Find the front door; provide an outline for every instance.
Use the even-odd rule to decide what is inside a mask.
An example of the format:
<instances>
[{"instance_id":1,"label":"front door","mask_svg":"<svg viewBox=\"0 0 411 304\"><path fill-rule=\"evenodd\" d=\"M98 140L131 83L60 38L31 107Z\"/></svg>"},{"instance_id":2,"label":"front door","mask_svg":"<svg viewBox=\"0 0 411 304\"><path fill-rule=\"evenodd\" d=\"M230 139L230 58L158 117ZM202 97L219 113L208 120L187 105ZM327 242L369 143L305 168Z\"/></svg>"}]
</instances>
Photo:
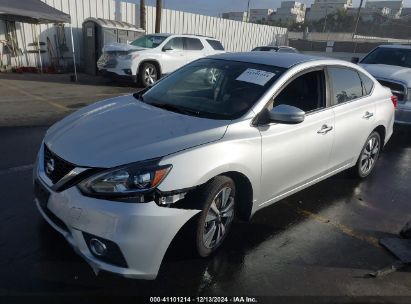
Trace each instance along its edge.
<instances>
[{"instance_id":1,"label":"front door","mask_svg":"<svg viewBox=\"0 0 411 304\"><path fill-rule=\"evenodd\" d=\"M306 118L302 123L293 125L279 124L273 124L259 127L262 138L262 166L261 187L263 194L263 204L276 201L316 180L328 172L330 156L334 137L334 117L333 110L327 107L326 86L324 69L307 72L297 76L286 85L274 98L273 103L268 106L268 110L279 104L285 104L297 107L306 112Z\"/></svg>"},{"instance_id":2,"label":"front door","mask_svg":"<svg viewBox=\"0 0 411 304\"><path fill-rule=\"evenodd\" d=\"M186 64L186 53L183 46L183 37L174 37L167 42L163 48L162 61L162 73L167 74L172 72Z\"/></svg>"}]
</instances>

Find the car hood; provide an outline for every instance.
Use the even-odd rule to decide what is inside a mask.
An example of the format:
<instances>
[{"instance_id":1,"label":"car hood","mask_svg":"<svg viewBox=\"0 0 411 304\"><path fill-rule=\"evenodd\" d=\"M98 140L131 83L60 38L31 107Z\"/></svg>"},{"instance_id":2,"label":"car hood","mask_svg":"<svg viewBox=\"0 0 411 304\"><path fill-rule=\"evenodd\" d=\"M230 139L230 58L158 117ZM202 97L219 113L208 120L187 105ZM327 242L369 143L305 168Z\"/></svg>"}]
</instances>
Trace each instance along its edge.
<instances>
[{"instance_id":1,"label":"car hood","mask_svg":"<svg viewBox=\"0 0 411 304\"><path fill-rule=\"evenodd\" d=\"M103 48L103 52L120 51L137 51L148 50L145 48L139 47L131 45L132 44L116 43L112 43L105 45Z\"/></svg>"},{"instance_id":2,"label":"car hood","mask_svg":"<svg viewBox=\"0 0 411 304\"><path fill-rule=\"evenodd\" d=\"M179 114L148 105L135 99L132 95L128 95L99 102L84 108L68 116L51 127L47 132L44 140L46 145L58 156L78 166L107 168L134 162L163 156L200 145L221 139L224 135L230 121L216 120L201 118Z\"/></svg>"},{"instance_id":3,"label":"car hood","mask_svg":"<svg viewBox=\"0 0 411 304\"><path fill-rule=\"evenodd\" d=\"M363 68L376 78L382 78L395 80L400 81L408 85L406 86L411 88L411 69L409 68L398 66L379 64L360 64Z\"/></svg>"}]
</instances>

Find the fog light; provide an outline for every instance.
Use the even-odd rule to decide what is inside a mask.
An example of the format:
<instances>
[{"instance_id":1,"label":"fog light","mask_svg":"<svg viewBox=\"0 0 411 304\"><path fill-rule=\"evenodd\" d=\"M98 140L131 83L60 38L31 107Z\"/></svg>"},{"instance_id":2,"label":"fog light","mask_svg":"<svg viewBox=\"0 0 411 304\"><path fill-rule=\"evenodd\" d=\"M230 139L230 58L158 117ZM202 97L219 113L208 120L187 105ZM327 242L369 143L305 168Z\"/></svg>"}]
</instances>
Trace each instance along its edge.
<instances>
[{"instance_id":1,"label":"fog light","mask_svg":"<svg viewBox=\"0 0 411 304\"><path fill-rule=\"evenodd\" d=\"M95 238L92 238L89 243L90 245L90 249L94 255L95 254L97 256L102 256L106 255L107 251L107 248L105 244L101 241Z\"/></svg>"},{"instance_id":2,"label":"fog light","mask_svg":"<svg viewBox=\"0 0 411 304\"><path fill-rule=\"evenodd\" d=\"M132 74L131 69L125 69L123 70L125 74L130 75Z\"/></svg>"}]
</instances>

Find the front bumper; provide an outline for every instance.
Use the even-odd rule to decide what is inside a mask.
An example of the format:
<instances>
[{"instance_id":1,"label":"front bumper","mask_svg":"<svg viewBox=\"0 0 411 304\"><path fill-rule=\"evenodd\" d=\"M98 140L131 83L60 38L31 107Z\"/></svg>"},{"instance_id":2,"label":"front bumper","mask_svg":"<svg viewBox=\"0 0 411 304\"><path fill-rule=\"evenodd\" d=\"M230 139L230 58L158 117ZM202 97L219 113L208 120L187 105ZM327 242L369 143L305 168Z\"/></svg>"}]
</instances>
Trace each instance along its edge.
<instances>
[{"instance_id":1,"label":"front bumper","mask_svg":"<svg viewBox=\"0 0 411 304\"><path fill-rule=\"evenodd\" d=\"M404 104L398 103L395 114L395 123L398 124L402 124L411 125L411 106L410 102L408 102Z\"/></svg>"},{"instance_id":2,"label":"front bumper","mask_svg":"<svg viewBox=\"0 0 411 304\"><path fill-rule=\"evenodd\" d=\"M36 197L35 202L40 213L51 226L64 236L77 253L87 261L96 273L101 270L111 272L125 277L141 279L155 279L166 251L176 234L187 221L200 211L160 207L155 202L143 203L130 203L116 202L83 196L75 186L61 192L54 192L41 177L41 174L37 168L34 171L34 181L40 183L43 188L50 193L46 203L40 204L40 198ZM85 238L84 233L113 242L118 246L126 262L127 267L120 267L106 262L95 256L90 250Z\"/></svg>"}]
</instances>

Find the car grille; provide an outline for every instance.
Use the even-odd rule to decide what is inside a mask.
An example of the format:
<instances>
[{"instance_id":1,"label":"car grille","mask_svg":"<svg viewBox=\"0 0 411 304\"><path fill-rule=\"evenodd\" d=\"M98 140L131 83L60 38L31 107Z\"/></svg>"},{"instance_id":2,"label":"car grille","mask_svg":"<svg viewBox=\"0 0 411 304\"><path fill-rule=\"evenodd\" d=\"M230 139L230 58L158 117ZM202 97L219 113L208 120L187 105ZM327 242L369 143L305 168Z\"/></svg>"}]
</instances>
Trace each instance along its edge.
<instances>
[{"instance_id":1,"label":"car grille","mask_svg":"<svg viewBox=\"0 0 411 304\"><path fill-rule=\"evenodd\" d=\"M36 180L34 184L34 194L38 201L41 209L47 216L51 221L61 229L67 232L69 231L69 230L63 221L60 219L53 213L49 210L47 206L50 195L50 192L47 190Z\"/></svg>"},{"instance_id":2,"label":"car grille","mask_svg":"<svg viewBox=\"0 0 411 304\"><path fill-rule=\"evenodd\" d=\"M56 183L76 167L76 166L64 160L56 155L52 152L50 150L45 144L44 146L44 170L46 174L54 184ZM52 168L53 168L53 170L49 170ZM50 169L48 169L48 165L49 167Z\"/></svg>"},{"instance_id":3,"label":"car grille","mask_svg":"<svg viewBox=\"0 0 411 304\"><path fill-rule=\"evenodd\" d=\"M377 79L380 83L382 85L387 87L391 89L392 93L398 98L398 102L402 103L405 102L406 98L407 91L405 87L402 84L394 82L378 79Z\"/></svg>"}]
</instances>

